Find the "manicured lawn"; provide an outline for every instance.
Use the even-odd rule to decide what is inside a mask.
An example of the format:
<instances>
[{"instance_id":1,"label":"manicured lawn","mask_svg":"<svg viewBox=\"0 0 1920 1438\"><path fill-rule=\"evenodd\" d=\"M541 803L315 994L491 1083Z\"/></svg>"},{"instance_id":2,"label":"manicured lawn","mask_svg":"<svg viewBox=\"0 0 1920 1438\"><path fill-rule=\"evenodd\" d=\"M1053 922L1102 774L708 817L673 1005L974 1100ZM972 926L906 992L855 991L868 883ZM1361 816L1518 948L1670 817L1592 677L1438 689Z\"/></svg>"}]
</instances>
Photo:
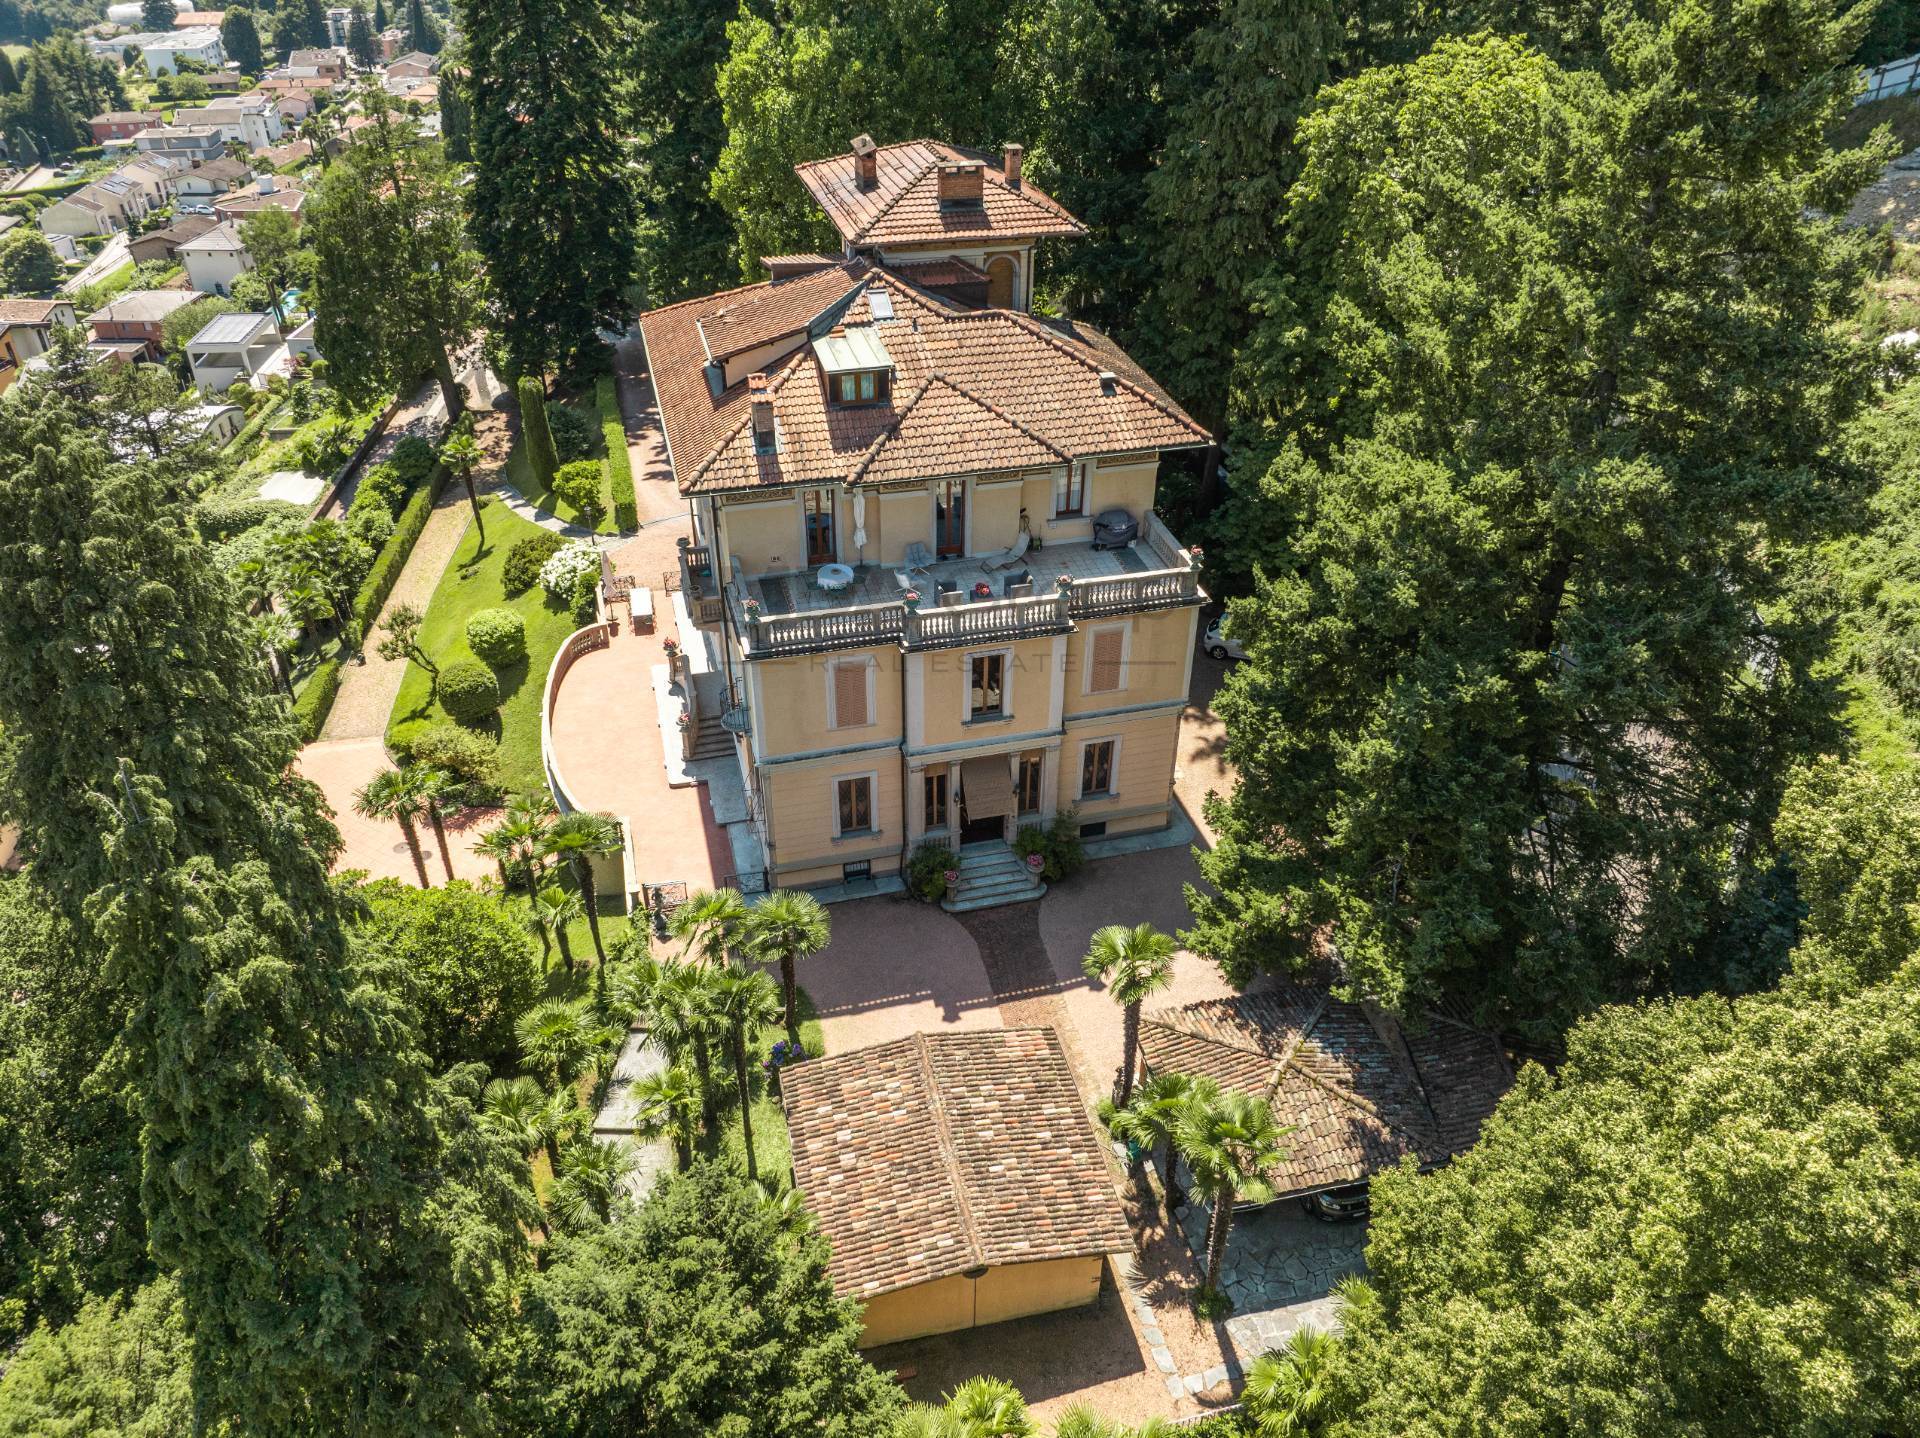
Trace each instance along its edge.
<instances>
[{"instance_id":1,"label":"manicured lawn","mask_svg":"<svg viewBox=\"0 0 1920 1438\"><path fill-rule=\"evenodd\" d=\"M784 1187L791 1179L791 1158L789 1137L779 1096L766 1085L754 1093L750 1113L759 1179L771 1188ZM734 1094L731 1060L716 1053L715 1079L726 1084L716 1132L703 1134L699 1152L709 1157L723 1157L744 1169L744 1142ZM803 985L798 992L801 1039L810 1058L819 1058L823 1051L822 1028ZM765 1032L748 1056L757 1065L776 1041L785 1038L785 1031L777 1028ZM767 971L777 982L777 970Z\"/></svg>"},{"instance_id":2,"label":"manicured lawn","mask_svg":"<svg viewBox=\"0 0 1920 1438\"><path fill-rule=\"evenodd\" d=\"M561 500L549 489L539 483L528 461L523 440L517 440L509 456L506 467L506 480L535 506L572 524L583 524L582 516L577 509ZM612 500L605 470L605 442L601 432L599 412L591 394L575 402L549 401L549 410L567 408L579 414L592 425L595 437L590 457L601 465L601 497L605 509L595 528L596 533L613 534L618 532L612 513Z\"/></svg>"},{"instance_id":3,"label":"manicured lawn","mask_svg":"<svg viewBox=\"0 0 1920 1438\"><path fill-rule=\"evenodd\" d=\"M546 787L540 753L540 708L548 669L562 642L578 627L570 612L536 585L517 595L506 595L502 570L514 542L541 533L539 528L512 515L497 503L484 504L485 548L481 547L479 530L470 523L427 608L420 636L422 647L442 669L457 660L473 658L464 636L467 619L484 608L505 607L517 611L525 622L528 659L497 673L504 702L494 721L485 728L501 742L503 784L512 793L529 793ZM429 676L410 664L389 720L387 739L390 744L435 723L452 722L430 694Z\"/></svg>"}]
</instances>

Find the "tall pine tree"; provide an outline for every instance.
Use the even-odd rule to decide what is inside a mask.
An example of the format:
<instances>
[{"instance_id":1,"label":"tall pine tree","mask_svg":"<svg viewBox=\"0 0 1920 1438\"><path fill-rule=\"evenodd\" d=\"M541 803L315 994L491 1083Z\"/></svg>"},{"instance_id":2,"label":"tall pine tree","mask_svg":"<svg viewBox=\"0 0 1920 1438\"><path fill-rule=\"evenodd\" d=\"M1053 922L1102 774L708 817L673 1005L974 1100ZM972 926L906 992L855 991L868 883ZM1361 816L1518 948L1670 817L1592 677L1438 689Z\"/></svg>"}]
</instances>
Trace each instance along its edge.
<instances>
[{"instance_id":1,"label":"tall pine tree","mask_svg":"<svg viewBox=\"0 0 1920 1438\"><path fill-rule=\"evenodd\" d=\"M474 0L463 10L475 172L469 195L473 240L486 261L495 325L516 373L543 373L594 344L596 327L619 321L635 260L637 207L620 132L606 121L609 97L618 90L614 31L602 0Z\"/></svg>"},{"instance_id":2,"label":"tall pine tree","mask_svg":"<svg viewBox=\"0 0 1920 1438\"><path fill-rule=\"evenodd\" d=\"M0 95L15 95L20 93L21 89L20 79L11 59L4 51L0 51Z\"/></svg>"},{"instance_id":3,"label":"tall pine tree","mask_svg":"<svg viewBox=\"0 0 1920 1438\"><path fill-rule=\"evenodd\" d=\"M1395 1007L1453 993L1505 1020L1557 1024L1599 999L1662 988L1740 914L1746 879L1770 866L1770 819L1787 764L1828 739L1817 618L1796 595L1794 555L1844 519L1862 486L1837 455L1838 428L1870 392L1875 358L1850 332L1867 246L1830 222L1881 163L1871 151L1832 155L1826 129L1847 110L1861 15L1824 0L1791 0L1758 13L1684 4L1657 24L1613 28L1621 52L1605 73L1566 70L1515 40L1446 41L1413 65L1371 70L1337 87L1303 125L1304 158L1279 266L1255 288L1262 315L1244 350L1236 387L1288 446L1269 470L1245 465L1227 530L1273 536L1258 596L1233 611L1252 656L1221 700L1240 780L1202 869L1220 895L1198 895L1193 943L1237 972L1311 953L1329 931L1360 988Z\"/></svg>"},{"instance_id":4,"label":"tall pine tree","mask_svg":"<svg viewBox=\"0 0 1920 1438\"><path fill-rule=\"evenodd\" d=\"M347 49L354 61L364 69L371 69L376 62L377 54L368 18L364 10L356 5L352 10L347 33Z\"/></svg>"},{"instance_id":5,"label":"tall pine tree","mask_svg":"<svg viewBox=\"0 0 1920 1438\"><path fill-rule=\"evenodd\" d=\"M264 55L261 39L252 11L244 7L233 7L224 12L220 28L222 47L228 57L236 63L244 74L257 75L264 67Z\"/></svg>"},{"instance_id":6,"label":"tall pine tree","mask_svg":"<svg viewBox=\"0 0 1920 1438\"><path fill-rule=\"evenodd\" d=\"M428 54L437 54L441 48L442 40L441 34L429 15L422 0L408 0L407 17L408 46L410 50Z\"/></svg>"},{"instance_id":7,"label":"tall pine tree","mask_svg":"<svg viewBox=\"0 0 1920 1438\"><path fill-rule=\"evenodd\" d=\"M628 75L634 125L649 136L640 185L643 213L639 247L639 266L648 305L660 305L727 286L733 278L731 221L710 191L710 176L727 135L714 78L728 55L727 25L740 8L723 0L662 0L641 10L634 24Z\"/></svg>"},{"instance_id":8,"label":"tall pine tree","mask_svg":"<svg viewBox=\"0 0 1920 1438\"><path fill-rule=\"evenodd\" d=\"M28 381L0 414L0 720L8 740L0 809L20 830L31 876L131 1000L112 1066L132 1092L143 1155L143 1200L152 1254L176 1274L193 1351L197 1417L258 1434L471 1432L486 1419L479 1336L487 1292L521 1253L519 1165L476 1126L474 1074L435 1079L420 1056L416 1023L383 969L349 947L348 898L327 873L340 845L317 790L291 772L297 738L254 656L234 590L214 565L185 503L144 466L121 467L56 384Z\"/></svg>"}]
</instances>

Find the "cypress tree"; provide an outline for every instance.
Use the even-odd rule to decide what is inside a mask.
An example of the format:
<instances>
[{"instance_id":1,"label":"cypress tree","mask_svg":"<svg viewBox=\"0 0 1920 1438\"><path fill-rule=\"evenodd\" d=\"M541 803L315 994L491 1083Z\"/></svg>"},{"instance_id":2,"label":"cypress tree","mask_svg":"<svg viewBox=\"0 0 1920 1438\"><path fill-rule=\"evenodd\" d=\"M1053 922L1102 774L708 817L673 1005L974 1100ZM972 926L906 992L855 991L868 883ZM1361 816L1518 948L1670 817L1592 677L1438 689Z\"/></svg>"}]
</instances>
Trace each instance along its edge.
<instances>
[{"instance_id":1,"label":"cypress tree","mask_svg":"<svg viewBox=\"0 0 1920 1438\"><path fill-rule=\"evenodd\" d=\"M532 7L517 0L473 0L464 10L476 177L469 192L473 240L487 262L496 317L512 369L525 373L558 367L595 342L595 330L619 317L635 261L639 215L619 130L605 120L608 97L619 90L614 32L602 0L552 0Z\"/></svg>"},{"instance_id":2,"label":"cypress tree","mask_svg":"<svg viewBox=\"0 0 1920 1438\"><path fill-rule=\"evenodd\" d=\"M472 114L468 98L469 77L463 73L443 74L439 89L443 144L448 161L465 163L473 160L472 141Z\"/></svg>"},{"instance_id":3,"label":"cypress tree","mask_svg":"<svg viewBox=\"0 0 1920 1438\"><path fill-rule=\"evenodd\" d=\"M384 33L389 26L389 17L383 0L375 0L375 5L373 13L373 25L376 35Z\"/></svg>"},{"instance_id":4,"label":"cypress tree","mask_svg":"<svg viewBox=\"0 0 1920 1438\"><path fill-rule=\"evenodd\" d=\"M0 50L0 94L11 95L19 94L21 90L20 79L10 58L4 50Z\"/></svg>"},{"instance_id":5,"label":"cypress tree","mask_svg":"<svg viewBox=\"0 0 1920 1438\"><path fill-rule=\"evenodd\" d=\"M408 45L410 50L428 54L437 54L441 46L441 36L426 11L423 0L409 0L407 14Z\"/></svg>"},{"instance_id":6,"label":"cypress tree","mask_svg":"<svg viewBox=\"0 0 1920 1438\"><path fill-rule=\"evenodd\" d=\"M355 6L352 11L347 34L347 48L354 61L364 68L372 68L377 58L372 34L366 13L361 7Z\"/></svg>"},{"instance_id":7,"label":"cypress tree","mask_svg":"<svg viewBox=\"0 0 1920 1438\"><path fill-rule=\"evenodd\" d=\"M297 34L299 43L296 48L328 48L331 43L331 35L327 25L325 12L320 0L302 0L295 14L298 18Z\"/></svg>"},{"instance_id":8,"label":"cypress tree","mask_svg":"<svg viewBox=\"0 0 1920 1438\"><path fill-rule=\"evenodd\" d=\"M486 1420L478 1339L485 1289L517 1258L524 1199L515 1162L476 1127L473 1074L434 1079L420 1054L417 1024L381 963L349 946L347 895L328 878L340 844L315 788L291 772L297 738L250 647L234 590L212 563L186 503L145 465L120 466L72 400L51 384L30 383L0 417L0 718L9 742L0 805L20 829L31 878L127 992L130 1011L113 1062L132 1095L143 1154L143 1202L153 1256L176 1274L193 1348L196 1419L254 1435L476 1431Z\"/></svg>"},{"instance_id":9,"label":"cypress tree","mask_svg":"<svg viewBox=\"0 0 1920 1438\"><path fill-rule=\"evenodd\" d=\"M521 375L516 386L521 411L522 427L529 463L542 488L550 488L558 467L557 455L547 418L544 384L537 375Z\"/></svg>"},{"instance_id":10,"label":"cypress tree","mask_svg":"<svg viewBox=\"0 0 1920 1438\"><path fill-rule=\"evenodd\" d=\"M177 12L172 0L143 0L142 9L142 22L150 32L164 33L173 29Z\"/></svg>"},{"instance_id":11,"label":"cypress tree","mask_svg":"<svg viewBox=\"0 0 1920 1438\"><path fill-rule=\"evenodd\" d=\"M77 127L69 104L55 81L43 57L36 55L28 59L25 89L25 102L22 113L23 122L38 140L43 154L61 153L72 149L77 142Z\"/></svg>"}]
</instances>

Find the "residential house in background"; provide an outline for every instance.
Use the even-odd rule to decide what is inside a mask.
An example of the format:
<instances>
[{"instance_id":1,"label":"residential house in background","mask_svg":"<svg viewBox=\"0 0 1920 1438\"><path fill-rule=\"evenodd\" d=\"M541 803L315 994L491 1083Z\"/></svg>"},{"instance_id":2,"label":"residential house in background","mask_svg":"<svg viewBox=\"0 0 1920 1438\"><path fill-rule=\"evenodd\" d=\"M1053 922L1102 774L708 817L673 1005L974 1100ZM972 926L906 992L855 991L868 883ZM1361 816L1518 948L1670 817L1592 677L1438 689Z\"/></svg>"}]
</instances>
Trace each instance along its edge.
<instances>
[{"instance_id":1,"label":"residential house in background","mask_svg":"<svg viewBox=\"0 0 1920 1438\"><path fill-rule=\"evenodd\" d=\"M158 289L124 293L86 317L91 339L101 343L137 343L143 347L146 359L157 360L161 357L163 323L173 312L207 296L193 289Z\"/></svg>"},{"instance_id":2,"label":"residential house in background","mask_svg":"<svg viewBox=\"0 0 1920 1438\"><path fill-rule=\"evenodd\" d=\"M212 95L216 97L241 94L252 89L252 82L248 77L232 71L222 71L206 74L201 77Z\"/></svg>"},{"instance_id":3,"label":"residential house in background","mask_svg":"<svg viewBox=\"0 0 1920 1438\"><path fill-rule=\"evenodd\" d=\"M288 212L298 225L302 217L307 195L298 185L270 174L257 176L253 185L215 199L213 203L216 217L238 223L250 215L268 209L279 209Z\"/></svg>"},{"instance_id":4,"label":"residential house in background","mask_svg":"<svg viewBox=\"0 0 1920 1438\"><path fill-rule=\"evenodd\" d=\"M270 314L241 312L216 316L185 345L193 382L207 394L222 394L238 379L257 387L264 387L265 378L278 363L284 369L288 351L280 330Z\"/></svg>"},{"instance_id":5,"label":"residential house in background","mask_svg":"<svg viewBox=\"0 0 1920 1438\"><path fill-rule=\"evenodd\" d=\"M40 227L48 234L85 235L114 233L162 204L165 200L166 178L164 171L143 165L129 164L48 205L39 216Z\"/></svg>"},{"instance_id":6,"label":"residential house in background","mask_svg":"<svg viewBox=\"0 0 1920 1438\"><path fill-rule=\"evenodd\" d=\"M243 144L250 150L262 149L279 141L284 133L283 121L273 96L248 96L223 99L197 108L183 107L175 112L174 123L179 125L210 126L219 130L225 142Z\"/></svg>"},{"instance_id":7,"label":"residential house in background","mask_svg":"<svg viewBox=\"0 0 1920 1438\"><path fill-rule=\"evenodd\" d=\"M407 78L425 79L437 73L439 66L438 57L412 50L390 61L385 68L385 77L388 81Z\"/></svg>"},{"instance_id":8,"label":"residential house in background","mask_svg":"<svg viewBox=\"0 0 1920 1438\"><path fill-rule=\"evenodd\" d=\"M249 182L252 176L252 169L246 162L223 155L218 158L193 167L179 175L173 183L173 193L179 200L196 203L206 203Z\"/></svg>"},{"instance_id":9,"label":"residential house in background","mask_svg":"<svg viewBox=\"0 0 1920 1438\"><path fill-rule=\"evenodd\" d=\"M176 248L177 259L184 266L189 284L195 289L208 294L228 296L237 278L254 268L254 262L234 223L223 221L202 233L180 242Z\"/></svg>"},{"instance_id":10,"label":"residential house in background","mask_svg":"<svg viewBox=\"0 0 1920 1438\"><path fill-rule=\"evenodd\" d=\"M95 144L104 145L110 142L128 140L141 131L164 123L164 117L159 110L109 112L91 117L87 122Z\"/></svg>"},{"instance_id":11,"label":"residential house in background","mask_svg":"<svg viewBox=\"0 0 1920 1438\"><path fill-rule=\"evenodd\" d=\"M220 222L212 215L185 215L166 226L132 238L128 245L129 254L138 264L153 261L176 261L178 245L211 229Z\"/></svg>"},{"instance_id":12,"label":"residential house in background","mask_svg":"<svg viewBox=\"0 0 1920 1438\"><path fill-rule=\"evenodd\" d=\"M279 170L305 162L313 157L313 144L308 140L296 139L268 150L257 157L260 163L274 170Z\"/></svg>"},{"instance_id":13,"label":"residential house in background","mask_svg":"<svg viewBox=\"0 0 1920 1438\"><path fill-rule=\"evenodd\" d=\"M284 70L295 72L307 71L335 82L345 80L347 73L347 61L344 54L335 49L302 49L291 52Z\"/></svg>"},{"instance_id":14,"label":"residential house in background","mask_svg":"<svg viewBox=\"0 0 1920 1438\"><path fill-rule=\"evenodd\" d=\"M179 59L184 58L196 61L216 71L227 61L216 27L207 26L177 29L165 32L146 32L88 39L87 47L93 55L118 61L129 46L139 51L149 74L154 76L177 73Z\"/></svg>"},{"instance_id":15,"label":"residential house in background","mask_svg":"<svg viewBox=\"0 0 1920 1438\"><path fill-rule=\"evenodd\" d=\"M212 28L218 29L224 21L224 10L182 10L175 16L174 29Z\"/></svg>"},{"instance_id":16,"label":"residential house in background","mask_svg":"<svg viewBox=\"0 0 1920 1438\"><path fill-rule=\"evenodd\" d=\"M91 192L89 186L54 201L41 211L36 223L49 236L109 235L120 227L119 208Z\"/></svg>"},{"instance_id":17,"label":"residential house in background","mask_svg":"<svg viewBox=\"0 0 1920 1438\"><path fill-rule=\"evenodd\" d=\"M273 92L272 97L284 126L296 126L310 115L318 106L313 92L302 90Z\"/></svg>"},{"instance_id":18,"label":"residential house in background","mask_svg":"<svg viewBox=\"0 0 1920 1438\"><path fill-rule=\"evenodd\" d=\"M880 148L860 136L850 154L797 168L845 238L845 255L770 257L770 281L650 311L639 319L675 477L692 506L695 535L683 554L681 592L714 662L691 686L694 727L715 722L734 742L771 885L828 885L896 871L924 839L958 848L962 878L950 908L1035 897L1042 887L1008 851L1017 830L1071 812L1087 838L1161 829L1173 820L1172 782L1201 604L1198 560L1154 513L1161 457L1210 444L1210 436L1113 342L1091 326L1028 314L1035 244L1085 234L1075 217L1024 180L1019 145L996 157L929 141Z\"/></svg>"},{"instance_id":19,"label":"residential house in background","mask_svg":"<svg viewBox=\"0 0 1920 1438\"><path fill-rule=\"evenodd\" d=\"M382 62L389 62L401 54L407 53L404 48L408 39L407 32L398 28L390 28L377 35L376 40L379 57Z\"/></svg>"},{"instance_id":20,"label":"residential house in background","mask_svg":"<svg viewBox=\"0 0 1920 1438\"><path fill-rule=\"evenodd\" d=\"M135 148L144 152L152 152L183 160L192 165L202 164L223 156L225 152L225 141L220 130L211 126L161 126L142 131L134 137Z\"/></svg>"},{"instance_id":21,"label":"residential house in background","mask_svg":"<svg viewBox=\"0 0 1920 1438\"><path fill-rule=\"evenodd\" d=\"M0 323L11 338L12 350L18 361L23 362L45 352L49 348L52 331L57 327L70 326L76 323L75 311L68 300L0 299Z\"/></svg>"}]
</instances>

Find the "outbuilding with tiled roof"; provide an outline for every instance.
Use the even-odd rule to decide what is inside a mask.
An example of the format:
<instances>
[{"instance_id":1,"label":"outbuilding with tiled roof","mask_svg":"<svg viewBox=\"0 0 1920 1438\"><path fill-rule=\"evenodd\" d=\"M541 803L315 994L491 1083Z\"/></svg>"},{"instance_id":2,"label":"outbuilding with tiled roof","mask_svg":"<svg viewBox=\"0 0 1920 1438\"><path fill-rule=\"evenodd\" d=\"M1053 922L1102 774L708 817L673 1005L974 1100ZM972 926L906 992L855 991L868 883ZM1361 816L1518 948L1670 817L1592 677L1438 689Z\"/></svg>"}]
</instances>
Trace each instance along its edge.
<instances>
[{"instance_id":1,"label":"outbuilding with tiled roof","mask_svg":"<svg viewBox=\"0 0 1920 1438\"><path fill-rule=\"evenodd\" d=\"M1285 1134L1286 1159L1267 1175L1278 1198L1300 1197L1365 1181L1411 1156L1423 1169L1443 1163L1473 1145L1484 1121L1513 1082L1512 1069L1497 1036L1434 1011L1405 1026L1377 1010L1336 998L1329 990L1308 984L1281 984L1254 994L1202 1002L1146 1015L1141 1024L1140 1049L1147 1072L1209 1078L1223 1088L1267 1097Z\"/></svg>"},{"instance_id":2,"label":"outbuilding with tiled roof","mask_svg":"<svg viewBox=\"0 0 1920 1438\"><path fill-rule=\"evenodd\" d=\"M862 1346L872 1346L1094 1302L1108 1254L1130 1252L1132 1241L1109 1168L1056 1031L1037 1027L922 1034L786 1069L781 1079L797 1185L832 1249L830 1270L837 1293L865 1305Z\"/></svg>"}]
</instances>

